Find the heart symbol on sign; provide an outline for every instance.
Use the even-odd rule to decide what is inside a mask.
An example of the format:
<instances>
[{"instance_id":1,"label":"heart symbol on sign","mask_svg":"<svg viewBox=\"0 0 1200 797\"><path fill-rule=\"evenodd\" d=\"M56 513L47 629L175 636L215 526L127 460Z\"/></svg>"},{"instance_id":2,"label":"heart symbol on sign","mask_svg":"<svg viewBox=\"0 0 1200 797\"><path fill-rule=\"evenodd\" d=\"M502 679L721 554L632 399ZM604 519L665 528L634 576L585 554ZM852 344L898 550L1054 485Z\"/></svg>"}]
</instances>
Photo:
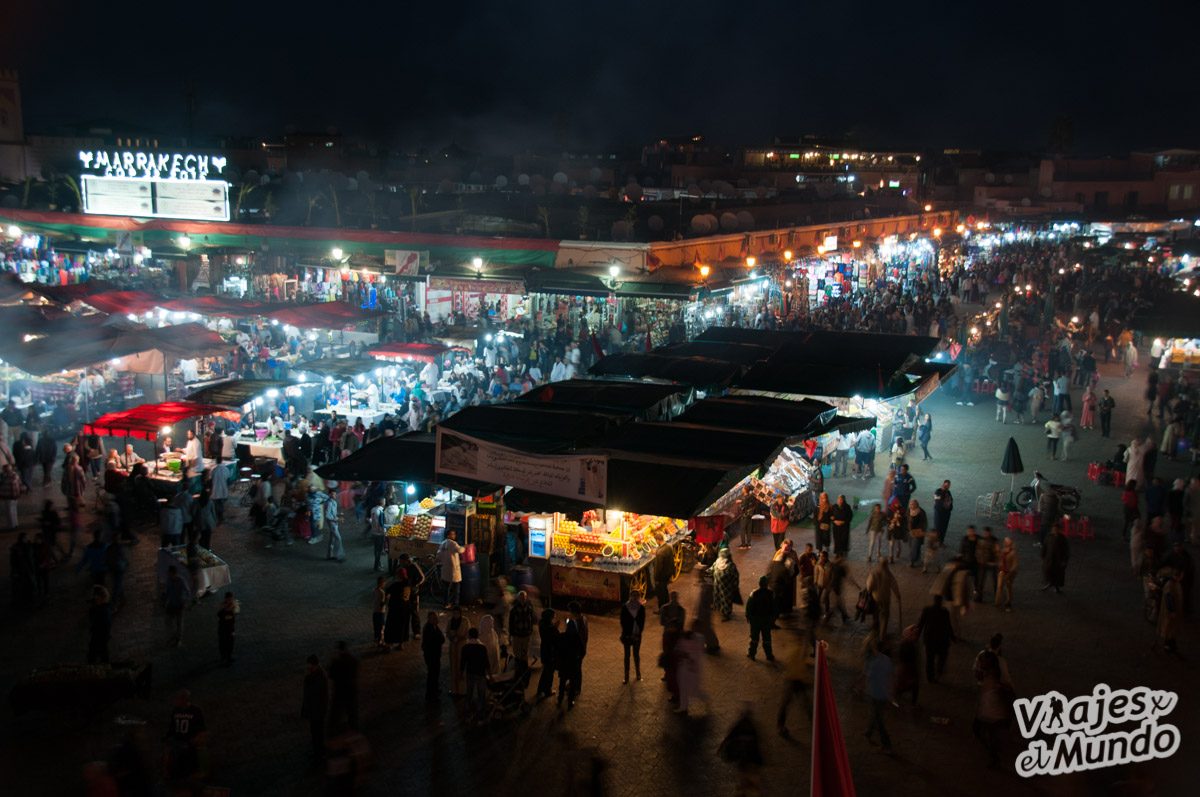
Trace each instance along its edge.
<instances>
[{"instance_id":1,"label":"heart symbol on sign","mask_svg":"<svg viewBox=\"0 0 1200 797\"><path fill-rule=\"evenodd\" d=\"M82 162L85 168L89 168L91 162L93 158L93 153L80 151L78 155L79 158Z\"/></svg>"},{"instance_id":2,"label":"heart symbol on sign","mask_svg":"<svg viewBox=\"0 0 1200 797\"><path fill-rule=\"evenodd\" d=\"M227 162L227 157L214 157L210 160L217 172L221 172L224 168Z\"/></svg>"}]
</instances>

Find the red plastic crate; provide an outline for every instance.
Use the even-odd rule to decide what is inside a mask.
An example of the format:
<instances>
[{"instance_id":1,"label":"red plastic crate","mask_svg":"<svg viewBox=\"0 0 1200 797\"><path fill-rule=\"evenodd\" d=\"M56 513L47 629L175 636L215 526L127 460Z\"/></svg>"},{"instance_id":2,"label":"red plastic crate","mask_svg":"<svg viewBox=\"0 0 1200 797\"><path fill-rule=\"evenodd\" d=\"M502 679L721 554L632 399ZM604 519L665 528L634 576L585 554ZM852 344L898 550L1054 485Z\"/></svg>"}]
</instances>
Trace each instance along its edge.
<instances>
[{"instance_id":1,"label":"red plastic crate","mask_svg":"<svg viewBox=\"0 0 1200 797\"><path fill-rule=\"evenodd\" d=\"M1040 528L1040 515L1035 512L1028 512L1021 515L1020 522L1020 532L1024 534L1033 534Z\"/></svg>"},{"instance_id":2,"label":"red plastic crate","mask_svg":"<svg viewBox=\"0 0 1200 797\"><path fill-rule=\"evenodd\" d=\"M1117 487L1123 488L1125 481L1125 474L1123 470L1117 469L1113 471L1113 485Z\"/></svg>"},{"instance_id":3,"label":"red plastic crate","mask_svg":"<svg viewBox=\"0 0 1200 797\"><path fill-rule=\"evenodd\" d=\"M1021 518L1022 516L1020 512L1012 511L1007 513L1006 528L1011 531L1019 531L1021 526Z\"/></svg>"},{"instance_id":4,"label":"red plastic crate","mask_svg":"<svg viewBox=\"0 0 1200 797\"><path fill-rule=\"evenodd\" d=\"M1087 469L1087 478L1095 483L1099 477L1099 475L1102 471L1101 463L1093 462L1088 464Z\"/></svg>"}]
</instances>

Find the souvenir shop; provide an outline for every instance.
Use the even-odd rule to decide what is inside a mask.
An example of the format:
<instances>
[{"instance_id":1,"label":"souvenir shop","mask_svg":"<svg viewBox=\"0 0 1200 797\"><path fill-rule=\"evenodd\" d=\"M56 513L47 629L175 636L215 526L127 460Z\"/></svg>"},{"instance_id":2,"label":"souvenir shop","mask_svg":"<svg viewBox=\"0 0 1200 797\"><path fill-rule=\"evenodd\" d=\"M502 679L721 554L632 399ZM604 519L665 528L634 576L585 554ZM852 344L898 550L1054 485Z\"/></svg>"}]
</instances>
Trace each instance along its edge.
<instances>
[{"instance_id":1,"label":"souvenir shop","mask_svg":"<svg viewBox=\"0 0 1200 797\"><path fill-rule=\"evenodd\" d=\"M0 255L3 272L16 274L22 282L61 286L74 285L93 280L124 282L136 281L141 286L166 287L174 270L174 259L178 254L158 254L143 246L132 246L119 250L85 242L57 241L48 236L32 233L24 233L7 240Z\"/></svg>"}]
</instances>

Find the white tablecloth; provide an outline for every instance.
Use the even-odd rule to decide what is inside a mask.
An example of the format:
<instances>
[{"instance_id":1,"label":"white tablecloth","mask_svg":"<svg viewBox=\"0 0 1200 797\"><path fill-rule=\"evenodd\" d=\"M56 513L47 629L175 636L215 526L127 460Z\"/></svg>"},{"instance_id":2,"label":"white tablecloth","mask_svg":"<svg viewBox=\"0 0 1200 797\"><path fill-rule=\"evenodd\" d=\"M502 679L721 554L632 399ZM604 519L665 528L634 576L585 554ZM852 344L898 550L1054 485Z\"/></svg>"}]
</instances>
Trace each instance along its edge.
<instances>
[{"instance_id":1,"label":"white tablecloth","mask_svg":"<svg viewBox=\"0 0 1200 797\"><path fill-rule=\"evenodd\" d=\"M236 445L246 445L251 455L255 457L273 458L282 464L285 461L282 453L282 443L275 441L252 441L243 437L236 438Z\"/></svg>"},{"instance_id":2,"label":"white tablecloth","mask_svg":"<svg viewBox=\"0 0 1200 797\"><path fill-rule=\"evenodd\" d=\"M159 549L156 570L157 583L160 591L165 588L168 578L168 568L172 565L176 566L179 574L192 594L199 598L206 594L217 592L231 584L231 574L228 564L216 557L218 564L208 567L200 567L196 574L196 583L192 584L192 574L184 563L177 557L177 552L184 550L182 546Z\"/></svg>"}]
</instances>

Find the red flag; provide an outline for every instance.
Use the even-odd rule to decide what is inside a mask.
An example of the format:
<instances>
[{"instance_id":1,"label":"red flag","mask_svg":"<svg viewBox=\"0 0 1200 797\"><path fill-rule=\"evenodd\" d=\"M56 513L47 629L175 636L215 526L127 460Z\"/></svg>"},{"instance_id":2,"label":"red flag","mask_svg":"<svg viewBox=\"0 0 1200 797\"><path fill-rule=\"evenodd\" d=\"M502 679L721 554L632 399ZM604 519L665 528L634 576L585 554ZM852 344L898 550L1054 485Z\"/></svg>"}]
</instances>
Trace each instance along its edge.
<instances>
[{"instance_id":1,"label":"red flag","mask_svg":"<svg viewBox=\"0 0 1200 797\"><path fill-rule=\"evenodd\" d=\"M814 699L812 747L811 792L812 797L855 797L856 793L837 711L826 655L827 642L821 641L817 644L816 665L814 669Z\"/></svg>"},{"instance_id":2,"label":"red flag","mask_svg":"<svg viewBox=\"0 0 1200 797\"><path fill-rule=\"evenodd\" d=\"M596 358L599 359L605 356L602 348L595 334L591 333L591 342Z\"/></svg>"}]
</instances>

